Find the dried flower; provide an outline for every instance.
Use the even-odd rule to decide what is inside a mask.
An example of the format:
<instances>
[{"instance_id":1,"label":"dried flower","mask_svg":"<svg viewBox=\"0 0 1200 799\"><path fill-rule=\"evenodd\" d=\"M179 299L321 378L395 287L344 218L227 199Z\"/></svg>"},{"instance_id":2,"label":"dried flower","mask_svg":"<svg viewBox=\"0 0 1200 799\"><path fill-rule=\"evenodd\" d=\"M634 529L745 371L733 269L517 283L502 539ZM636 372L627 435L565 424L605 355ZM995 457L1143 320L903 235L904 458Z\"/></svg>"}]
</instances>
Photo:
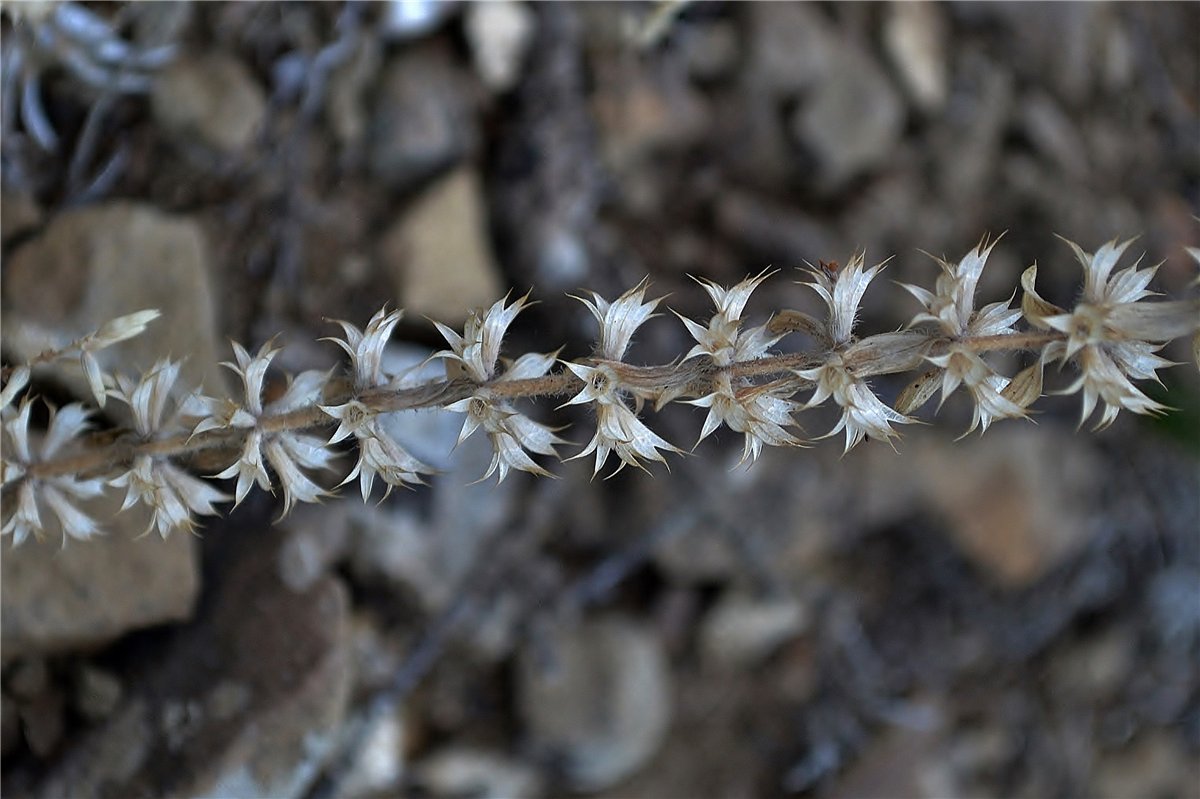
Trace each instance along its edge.
<instances>
[{"instance_id":1,"label":"dried flower","mask_svg":"<svg viewBox=\"0 0 1200 799\"><path fill-rule=\"evenodd\" d=\"M1154 354L1167 340L1200 328L1200 307L1194 302L1140 302L1154 293L1146 289L1158 268L1138 269L1138 263L1117 272L1112 271L1132 240L1117 244L1115 240L1102 246L1094 255L1085 252L1075 244L1067 241L1084 270L1085 280L1082 299L1070 313L1042 299L1035 290L1037 267L1032 265L1020 278L1025 292L1022 305L1025 317L1038 328L1056 330L1067 335L1066 341L1051 343L1044 352L1047 360L1074 361L1081 369L1081 377L1060 393L1071 394L1083 390L1082 424L1093 412L1099 400L1105 403L1097 429L1111 425L1122 408L1141 414L1152 414L1164 412L1167 407L1147 397L1131 380L1157 379L1156 370L1173 363Z\"/></svg>"},{"instance_id":2,"label":"dried flower","mask_svg":"<svg viewBox=\"0 0 1200 799\"><path fill-rule=\"evenodd\" d=\"M452 379L464 376L477 383L485 383L494 377L503 338L512 322L521 311L530 305L527 294L507 305L507 296L493 304L482 318L474 311L468 316L462 336L443 324L434 322L435 326L450 345L451 349L438 352L432 357L447 359L447 376Z\"/></svg>"},{"instance_id":3,"label":"dried flower","mask_svg":"<svg viewBox=\"0 0 1200 799\"><path fill-rule=\"evenodd\" d=\"M865 381L865 376L885 370L882 365L898 358L905 364L921 351L921 336L894 334L887 347L881 349L870 339L855 343L853 329L860 301L872 279L878 274L883 264L865 269L865 253L859 253L842 269L811 268L814 282L805 283L821 297L828 309L827 336L833 346L822 365L808 369L796 370L797 375L815 385L815 392L803 408L816 407L831 397L844 410L839 421L823 438L845 431L846 452L866 437L889 442L900 435L890 426L914 421L889 407L875 396ZM874 362L874 369L863 369L864 361Z\"/></svg>"},{"instance_id":4,"label":"dried flower","mask_svg":"<svg viewBox=\"0 0 1200 799\"><path fill-rule=\"evenodd\" d=\"M928 321L934 323L949 340L945 353L926 358L942 370L941 395L942 403L960 385L965 385L974 400L972 421L967 433L981 427L984 431L995 419L1021 417L1026 414L1025 407L1037 398L1024 393L1025 405L1018 404L1003 393L1010 381L996 372L980 355L962 342L964 338L1007 335L1016 333L1013 326L1021 317L1021 310L1010 308L1011 300L989 304L979 311L975 310L975 291L980 275L998 239L989 243L986 238L956 264L935 258L942 271L937 280L935 293L910 284L901 284L920 301L925 309L912 320L912 327Z\"/></svg>"},{"instance_id":5,"label":"dried flower","mask_svg":"<svg viewBox=\"0 0 1200 799\"><path fill-rule=\"evenodd\" d=\"M764 444L774 446L795 446L802 443L784 428L794 424L791 414L800 404L773 393L778 387L753 385L748 379L733 380L725 372L716 377L714 391L704 396L686 402L709 409L697 443L703 440L723 424L745 435L743 456L739 464L756 460ZM713 301L716 310L706 327L677 314L697 343L685 356L684 360L707 355L718 367L762 357L783 334L769 333L765 325L746 331L741 331L741 314L753 291L773 273L765 270L757 276L742 281L728 289L707 280L697 280Z\"/></svg>"},{"instance_id":6,"label":"dried flower","mask_svg":"<svg viewBox=\"0 0 1200 799\"><path fill-rule=\"evenodd\" d=\"M249 431L238 458L226 469L214 476L221 479L237 478L234 501L236 506L242 502L252 486L271 491L273 487L265 466L268 461L279 477L284 493L284 516L298 502L314 502L328 494L304 473L303 469L328 469L334 456L320 439L295 431L264 432L261 428L263 418L314 404L321 399L321 387L329 373L317 371L306 372L290 382L283 396L266 407L262 405L263 385L271 360L282 350L269 341L253 356L240 344L232 342L236 362L221 363L239 376L243 386L243 400L240 404L227 399L193 396L184 413L203 417L191 432L193 436L214 429L243 428Z\"/></svg>"},{"instance_id":7,"label":"dried flower","mask_svg":"<svg viewBox=\"0 0 1200 799\"><path fill-rule=\"evenodd\" d=\"M38 446L36 459L28 428L32 402L27 399L22 402L18 412L4 423L5 441L10 447L3 460L3 485L7 486L18 481L15 506L0 530L0 535L12 535L14 546L23 543L30 535L41 536L45 529L42 519L42 508L48 508L62 529L64 546L67 537L84 540L100 533L100 528L87 512L77 507L77 502L102 495L104 488L103 481L95 478L85 479L64 475L41 479L27 477L28 468L36 462L53 458L88 428L88 413L80 404L71 404L57 410L51 409L51 418L45 435Z\"/></svg>"},{"instance_id":8,"label":"dried flower","mask_svg":"<svg viewBox=\"0 0 1200 799\"><path fill-rule=\"evenodd\" d=\"M643 302L649 283L644 278L638 285L626 292L611 304L593 291L591 300L581 297L573 297L585 305L600 324L600 332L595 357L602 360L621 361L637 329L654 315L653 311L662 298L655 299L649 302Z\"/></svg>"},{"instance_id":9,"label":"dried flower","mask_svg":"<svg viewBox=\"0 0 1200 799\"><path fill-rule=\"evenodd\" d=\"M769 347L779 340L781 335L768 333L766 325L757 327L743 333L741 329L741 313L754 290L774 272L765 271L755 277L746 279L728 289L703 279L696 280L710 296L717 310L705 327L681 315L677 314L697 343L685 356L684 360L705 355L709 355L718 366L726 366L731 363L755 359L764 355Z\"/></svg>"},{"instance_id":10,"label":"dried flower","mask_svg":"<svg viewBox=\"0 0 1200 799\"><path fill-rule=\"evenodd\" d=\"M388 485L388 493L396 487L424 482L420 475L434 470L407 452L399 443L389 436L377 418L378 412L355 396L340 405L321 405L321 410L339 423L338 427L327 443L334 444L354 435L359 449L359 459L342 484L358 478L364 500L370 495L376 475ZM382 354L392 331L402 316L400 311L387 313L382 309L372 317L364 332L348 322L338 321L345 334L345 340L330 339L350 355L356 393L386 385L391 379L382 373ZM291 455L292 451L276 447L277 453Z\"/></svg>"},{"instance_id":11,"label":"dried flower","mask_svg":"<svg viewBox=\"0 0 1200 799\"><path fill-rule=\"evenodd\" d=\"M617 367L638 327L653 316L652 312L662 298L643 303L648 283L644 280L611 304L593 292L591 301L576 296L601 324L596 353L597 365L592 367L565 361L564 366L585 383L584 387L565 405L593 403L597 416L597 431L586 447L571 459L581 458L596 452L594 475L602 468L610 452L616 452L621 463L614 474L628 465L644 468L639 459L666 462L658 450L680 453L678 449L646 427L626 404L621 378Z\"/></svg>"},{"instance_id":12,"label":"dried flower","mask_svg":"<svg viewBox=\"0 0 1200 799\"><path fill-rule=\"evenodd\" d=\"M129 469L109 482L113 487L126 487L126 496L121 508L122 512L138 504L146 506L152 513L145 535L155 529L164 539L178 527L192 532L195 526L194 516L216 514L215 504L230 498L171 463L168 458L143 454L137 456ZM126 403L131 410L137 432L143 439L150 440L161 431L165 424L164 413L181 366L179 361L161 360L136 382L122 376L117 376L117 388L110 390L111 395Z\"/></svg>"}]
</instances>

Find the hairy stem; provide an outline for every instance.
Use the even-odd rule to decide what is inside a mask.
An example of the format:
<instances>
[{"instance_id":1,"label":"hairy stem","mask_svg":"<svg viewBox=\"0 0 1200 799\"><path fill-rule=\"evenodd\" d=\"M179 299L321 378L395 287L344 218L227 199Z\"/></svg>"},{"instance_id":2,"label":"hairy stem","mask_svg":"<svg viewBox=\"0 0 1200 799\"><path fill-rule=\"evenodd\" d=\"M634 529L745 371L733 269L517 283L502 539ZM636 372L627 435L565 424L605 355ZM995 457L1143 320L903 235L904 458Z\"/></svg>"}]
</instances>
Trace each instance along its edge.
<instances>
[{"instance_id":1,"label":"hairy stem","mask_svg":"<svg viewBox=\"0 0 1200 799\"><path fill-rule=\"evenodd\" d=\"M355 394L344 380L330 383L324 405L337 405L354 398L376 412L391 412L439 407L479 393L498 399L530 399L567 396L582 389L582 381L568 370L536 378L515 380L498 379L480 385L467 380L438 381L399 389L384 387ZM114 440L107 434L105 443L75 454L30 465L28 477L39 479L71 474L85 475L128 464L140 456L188 458L203 453L225 454L235 458L251 428L233 428L210 431L193 436L183 434L146 441L125 433ZM722 367L673 363L648 366L621 365L622 379L632 385L664 387L684 384L686 396L701 396L711 391L722 374L732 379L776 379L822 363L822 353L798 352L739 362ZM1035 350L1064 337L1059 332L1034 332L960 339L954 342L979 352ZM260 418L257 429L266 434L331 426L335 421L316 405ZM931 354L948 345L949 340L942 339L932 342Z\"/></svg>"}]
</instances>

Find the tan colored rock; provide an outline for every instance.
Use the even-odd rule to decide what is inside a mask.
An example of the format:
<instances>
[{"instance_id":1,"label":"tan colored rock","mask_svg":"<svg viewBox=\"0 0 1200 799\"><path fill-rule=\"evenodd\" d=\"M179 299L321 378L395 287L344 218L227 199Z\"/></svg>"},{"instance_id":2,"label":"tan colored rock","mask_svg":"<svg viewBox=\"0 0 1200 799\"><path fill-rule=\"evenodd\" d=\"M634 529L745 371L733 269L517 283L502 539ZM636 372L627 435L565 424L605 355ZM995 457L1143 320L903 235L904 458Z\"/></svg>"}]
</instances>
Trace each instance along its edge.
<instances>
[{"instance_id":1,"label":"tan colored rock","mask_svg":"<svg viewBox=\"0 0 1200 799\"><path fill-rule=\"evenodd\" d=\"M423 314L450 325L461 323L471 309L490 305L503 294L503 286L487 236L481 183L478 174L471 168L461 168L441 180L420 196L406 214L395 223L384 237L383 256L395 283L401 304L409 314Z\"/></svg>"},{"instance_id":2,"label":"tan colored rock","mask_svg":"<svg viewBox=\"0 0 1200 799\"><path fill-rule=\"evenodd\" d=\"M347 706L351 678L347 592L338 580L324 577L304 593L293 593L277 576L278 546L285 532L244 531L254 535L225 566L199 619L171 639L127 680L127 693L111 718L72 737L53 771L24 794L43 797L162 796L250 796L299 797L307 789L331 752Z\"/></svg>"},{"instance_id":3,"label":"tan colored rock","mask_svg":"<svg viewBox=\"0 0 1200 799\"><path fill-rule=\"evenodd\" d=\"M39 225L43 218L43 212L31 194L24 192L5 189L0 192L0 238L4 243L14 236L27 231Z\"/></svg>"},{"instance_id":4,"label":"tan colored rock","mask_svg":"<svg viewBox=\"0 0 1200 799\"><path fill-rule=\"evenodd\" d=\"M6 350L18 359L31 357L51 347L62 346L121 315L157 307L163 314L142 335L97 353L104 369L148 368L162 357L186 358L180 382L190 388L201 384L210 392L224 393L224 377L219 375L209 246L199 226L190 218L167 215L150 206L120 201L62 212L36 237L18 249L5 265L2 326ZM91 396L81 370L73 365L54 366L60 376L79 397Z\"/></svg>"},{"instance_id":5,"label":"tan colored rock","mask_svg":"<svg viewBox=\"0 0 1200 799\"><path fill-rule=\"evenodd\" d=\"M706 617L701 630L701 648L706 659L720 666L733 667L750 665L768 656L782 644L802 632L808 623L809 612L803 603L793 598L760 599L741 593L730 593L722 598Z\"/></svg>"},{"instance_id":6,"label":"tan colored rock","mask_svg":"<svg viewBox=\"0 0 1200 799\"><path fill-rule=\"evenodd\" d=\"M954 545L993 581L1007 589L1029 586L1078 553L1091 537L1102 488L1102 465L1094 448L1087 440L1055 428L1011 424L995 434L956 442L927 438L906 450L910 470L919 477L920 490L929 506L942 516Z\"/></svg>"},{"instance_id":7,"label":"tan colored rock","mask_svg":"<svg viewBox=\"0 0 1200 799\"><path fill-rule=\"evenodd\" d=\"M210 53L179 59L171 64L155 81L151 97L153 113L159 124L180 137L193 140L225 153L237 153L248 147L263 124L266 110L266 95L242 62L227 53Z\"/></svg>"},{"instance_id":8,"label":"tan colored rock","mask_svg":"<svg viewBox=\"0 0 1200 799\"><path fill-rule=\"evenodd\" d=\"M84 543L75 542L64 548L57 542L30 541L5 551L0 561L0 612L4 616L0 638L5 658L31 653L50 653L102 644L135 629L189 618L198 595L200 580L195 538L182 533L165 540L150 536L135 541L142 529L133 530L126 524L114 521L108 534Z\"/></svg>"}]
</instances>

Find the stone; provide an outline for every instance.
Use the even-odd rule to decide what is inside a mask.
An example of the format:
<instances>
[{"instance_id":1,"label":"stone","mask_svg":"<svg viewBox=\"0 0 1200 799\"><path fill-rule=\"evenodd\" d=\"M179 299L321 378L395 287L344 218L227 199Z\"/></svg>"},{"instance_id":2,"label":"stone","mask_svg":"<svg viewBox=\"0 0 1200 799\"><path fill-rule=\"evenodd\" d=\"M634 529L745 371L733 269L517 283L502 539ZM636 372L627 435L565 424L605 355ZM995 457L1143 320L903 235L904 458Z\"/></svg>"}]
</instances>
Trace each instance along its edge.
<instances>
[{"instance_id":1,"label":"stone","mask_svg":"<svg viewBox=\"0 0 1200 799\"><path fill-rule=\"evenodd\" d=\"M718 19L686 27L680 31L679 45L689 74L694 80L703 82L714 81L726 77L737 65L741 52L737 29L731 21Z\"/></svg>"},{"instance_id":2,"label":"stone","mask_svg":"<svg viewBox=\"0 0 1200 799\"><path fill-rule=\"evenodd\" d=\"M389 0L382 4L383 12L380 21L380 27L385 37L391 41L409 41L429 35L440 27L456 9L456 4L437 0Z\"/></svg>"},{"instance_id":3,"label":"stone","mask_svg":"<svg viewBox=\"0 0 1200 799\"><path fill-rule=\"evenodd\" d=\"M883 40L887 51L909 95L920 110L927 113L938 111L945 103L948 91L948 82L946 64L946 45L947 23L941 10L934 2L921 1L889 5L885 9Z\"/></svg>"},{"instance_id":4,"label":"stone","mask_svg":"<svg viewBox=\"0 0 1200 799\"><path fill-rule=\"evenodd\" d=\"M376 721L367 734L355 756L354 766L347 773L340 786L340 795L349 798L399 794L401 781L405 774L405 763L404 750L406 741L403 714L400 709L392 708Z\"/></svg>"},{"instance_id":5,"label":"stone","mask_svg":"<svg viewBox=\"0 0 1200 799\"><path fill-rule=\"evenodd\" d=\"M194 142L227 155L233 155L246 151L263 125L266 112L265 92L242 62L229 53L211 52L180 58L171 63L155 80L151 94L151 106L156 121L170 132L185 141Z\"/></svg>"},{"instance_id":6,"label":"stone","mask_svg":"<svg viewBox=\"0 0 1200 799\"><path fill-rule=\"evenodd\" d=\"M802 3L756 3L745 7L751 21L745 41L754 43L747 54L746 81L747 90L767 93L775 96L790 97L818 83L830 70L835 51L839 48L839 36L826 15L815 5Z\"/></svg>"},{"instance_id":7,"label":"stone","mask_svg":"<svg viewBox=\"0 0 1200 799\"><path fill-rule=\"evenodd\" d=\"M682 75L661 71L653 72L619 62L609 68L597 68L596 85L591 105L603 144L605 160L619 173L631 171L645 172L648 161L663 151L681 149L703 136L709 127L708 108L699 92L692 88Z\"/></svg>"},{"instance_id":8,"label":"stone","mask_svg":"<svg viewBox=\"0 0 1200 799\"><path fill-rule=\"evenodd\" d=\"M1000 435L955 442L930 438L906 441L906 467L919 478L918 490L929 508L942 517L953 544L993 582L1011 590L1031 585L1079 552L1095 532L1103 482L1099 458L1091 442L1055 428L1012 424Z\"/></svg>"},{"instance_id":9,"label":"stone","mask_svg":"<svg viewBox=\"0 0 1200 799\"><path fill-rule=\"evenodd\" d=\"M310 785L331 752L347 706L351 681L347 592L338 580L326 577L301 594L288 589L276 575L277 549L284 532L273 530L244 539L213 582L213 590L197 620L145 654L142 667L127 676L125 696L109 719L76 734L68 743L53 769L42 777L24 776L33 785L21 794L33 797L91 797L164 795L203 797L256 796L299 797Z\"/></svg>"},{"instance_id":10,"label":"stone","mask_svg":"<svg viewBox=\"0 0 1200 799\"><path fill-rule=\"evenodd\" d=\"M518 703L534 750L561 764L571 789L597 792L616 785L646 764L662 744L671 719L671 682L663 646L654 633L627 619L614 615L556 629L543 647L522 650L518 667Z\"/></svg>"},{"instance_id":11,"label":"stone","mask_svg":"<svg viewBox=\"0 0 1200 799\"><path fill-rule=\"evenodd\" d=\"M200 579L196 539L181 533L163 540L153 535L135 539L142 526L133 529L124 514L114 517L107 535L62 547L60 543L31 540L6 552L0 562L0 608L4 621L0 637L5 657L36 653L55 653L104 644L130 631L189 618L199 593Z\"/></svg>"},{"instance_id":12,"label":"stone","mask_svg":"<svg viewBox=\"0 0 1200 799\"><path fill-rule=\"evenodd\" d=\"M767 599L760 600L740 593L729 593L721 599L705 618L701 631L701 650L708 661L723 667L750 666L766 657L788 640L803 632L808 622L808 611L801 602L793 598Z\"/></svg>"},{"instance_id":13,"label":"stone","mask_svg":"<svg viewBox=\"0 0 1200 799\"><path fill-rule=\"evenodd\" d=\"M417 198L412 205L392 226L385 235L382 245L384 260L396 286L400 304L412 315L425 315L451 326L461 323L473 308L489 306L503 295L502 283L487 236L485 213L480 177L474 169L464 167L445 177Z\"/></svg>"},{"instance_id":14,"label":"stone","mask_svg":"<svg viewBox=\"0 0 1200 799\"><path fill-rule=\"evenodd\" d=\"M1200 762L1187 749L1177 733L1169 729L1147 731L1125 747L1115 752L1106 752L1096 765L1088 795L1103 799L1120 799L1137 796L1167 796L1186 797L1195 795L1196 786L1200 784Z\"/></svg>"},{"instance_id":15,"label":"stone","mask_svg":"<svg viewBox=\"0 0 1200 799\"><path fill-rule=\"evenodd\" d=\"M464 25L476 69L484 83L494 91L503 92L512 88L519 78L522 66L536 29L536 16L526 3L515 0L502 0L497 2L470 4L465 11Z\"/></svg>"},{"instance_id":16,"label":"stone","mask_svg":"<svg viewBox=\"0 0 1200 799\"><path fill-rule=\"evenodd\" d=\"M367 158L374 178L395 190L410 189L452 166L476 148L478 135L465 76L459 73L449 55L439 50L423 48L396 56L385 64L379 77L380 87L372 105L373 113L368 125L367 142Z\"/></svg>"},{"instance_id":17,"label":"stone","mask_svg":"<svg viewBox=\"0 0 1200 799\"><path fill-rule=\"evenodd\" d=\"M100 721L111 716L119 704L123 693L123 687L118 677L106 670L86 664L79 667L75 673L73 703L76 710L86 719L93 722Z\"/></svg>"},{"instance_id":18,"label":"stone","mask_svg":"<svg viewBox=\"0 0 1200 799\"><path fill-rule=\"evenodd\" d=\"M540 774L531 767L494 752L466 747L451 747L435 753L419 764L416 771L420 780L436 797L453 797L470 796L479 799L505 799L509 797L538 797L544 791Z\"/></svg>"},{"instance_id":19,"label":"stone","mask_svg":"<svg viewBox=\"0 0 1200 799\"><path fill-rule=\"evenodd\" d=\"M65 728L64 709L64 700L62 694L56 690L49 690L19 704L19 714L26 743L35 756L42 759L47 759L55 752L62 740Z\"/></svg>"},{"instance_id":20,"label":"stone","mask_svg":"<svg viewBox=\"0 0 1200 799\"><path fill-rule=\"evenodd\" d=\"M810 152L816 162L822 187L825 191L836 191L855 178L883 164L893 153L902 135L905 122L904 106L881 69L867 53L848 45L835 51L831 67L822 80L815 84L810 95L798 106L792 119L792 132L798 142Z\"/></svg>"},{"instance_id":21,"label":"stone","mask_svg":"<svg viewBox=\"0 0 1200 799\"><path fill-rule=\"evenodd\" d=\"M70 209L57 214L38 236L21 246L5 265L2 326L6 350L15 359L28 359L51 347L62 347L117 317L143 309L158 308L163 314L142 335L96 353L104 369L130 373L133 367L147 368L163 357L185 358L178 389L202 386L207 393L225 394L225 379L218 367L216 316L208 242L199 225L190 218L165 214L150 206L116 201L88 207ZM56 364L49 368L80 398L91 396L78 364ZM120 403L108 403L109 413L121 414Z\"/></svg>"},{"instance_id":22,"label":"stone","mask_svg":"<svg viewBox=\"0 0 1200 799\"><path fill-rule=\"evenodd\" d=\"M13 237L36 228L43 221L44 213L31 193L6 188L0 191L0 208L4 209L0 215L0 241L7 244Z\"/></svg>"}]
</instances>

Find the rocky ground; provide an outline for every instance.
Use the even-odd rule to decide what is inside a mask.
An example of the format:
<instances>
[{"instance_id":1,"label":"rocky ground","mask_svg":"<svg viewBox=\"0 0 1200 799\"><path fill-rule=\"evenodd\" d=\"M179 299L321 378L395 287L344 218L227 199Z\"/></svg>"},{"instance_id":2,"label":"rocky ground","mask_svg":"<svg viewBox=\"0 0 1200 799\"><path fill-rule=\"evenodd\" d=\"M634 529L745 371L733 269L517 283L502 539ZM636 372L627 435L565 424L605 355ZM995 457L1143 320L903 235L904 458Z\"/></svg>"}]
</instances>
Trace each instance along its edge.
<instances>
[{"instance_id":1,"label":"rocky ground","mask_svg":"<svg viewBox=\"0 0 1200 799\"><path fill-rule=\"evenodd\" d=\"M557 479L474 484L491 455L476 438L447 455L460 427L454 415L414 414L396 421L415 453L446 471L428 487L367 506L351 498L299 509L278 524L279 502L258 494L193 538L141 539L120 524L94 544L6 546L2 559L2 790L7 797L257 796L298 797L470 796L1179 797L1200 796L1200 491L1200 380L1180 366L1160 394L1181 410L1159 424L1126 417L1101 435L1075 431L1076 401L1044 399L1037 425L1009 422L955 444L971 409L951 399L930 428L907 430L898 455L872 442L843 458L832 441L805 451L768 451L752 469L731 471L742 445L720 435L665 471L590 481L590 464L556 464ZM918 249L957 258L987 233L1006 232L979 290L989 302L1011 295L1021 269L1037 260L1048 300L1069 301L1080 273L1057 232L1087 247L1138 234L1165 292L1180 292L1195 274L1180 246L1200 244L1200 6L1164 4L437 4L413 1L363 5L242 3L6 6L3 22L3 347L7 362L140 307L160 307L169 322L111 354L111 370L186 354L186 378L221 393L228 337L255 347L281 332L283 371L335 366L326 317L364 321L385 302L407 310L388 359L417 365L440 343L426 316L455 326L473 306L531 287L540 303L517 320L506 347L586 353L595 330L568 291L586 288L611 297L648 275L678 312L703 316L707 299L687 275L731 283L771 265L786 270L754 296L750 316L814 304L790 268L866 249L898 281L931 284L937 269ZM917 308L898 287L881 280L866 296L863 325L877 331L903 325ZM634 357L662 363L690 347L682 327L663 319L644 328ZM692 408L670 408L653 423L668 440L691 443L699 421ZM78 374L49 374L37 388L58 402L87 394ZM803 420L812 435L833 422L815 411Z\"/></svg>"}]
</instances>

